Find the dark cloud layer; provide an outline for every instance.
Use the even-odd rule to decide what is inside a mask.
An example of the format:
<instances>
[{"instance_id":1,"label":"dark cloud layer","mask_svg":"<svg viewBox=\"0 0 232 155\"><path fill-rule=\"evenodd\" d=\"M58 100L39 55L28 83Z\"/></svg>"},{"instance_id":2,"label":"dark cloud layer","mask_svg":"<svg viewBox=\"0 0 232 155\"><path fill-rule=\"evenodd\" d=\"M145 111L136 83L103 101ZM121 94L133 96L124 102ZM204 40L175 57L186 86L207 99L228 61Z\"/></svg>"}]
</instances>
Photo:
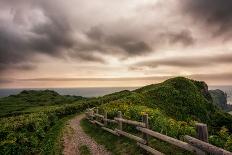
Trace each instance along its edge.
<instances>
[{"instance_id":1,"label":"dark cloud layer","mask_svg":"<svg viewBox=\"0 0 232 155\"><path fill-rule=\"evenodd\" d=\"M232 6L232 1L230 0L182 0L181 3L184 13L187 13L191 15L197 22L202 22L206 24L207 28L211 28L215 31L212 33L216 36L222 36L222 35L226 37L231 37L232 33L231 29L232 25L232 10L231 12Z\"/></svg>"},{"instance_id":2,"label":"dark cloud layer","mask_svg":"<svg viewBox=\"0 0 232 155\"><path fill-rule=\"evenodd\" d=\"M81 50L87 49L88 51L91 47L96 49L97 50L103 51L106 53L110 53L115 55L119 54L123 54L126 56L131 56L146 55L146 54L151 52L155 52L157 48L161 47L163 44L167 43L171 46L177 44L182 44L184 47L192 45L196 42L191 32L187 29L175 31L168 31L162 32L165 30L161 27L154 32L156 33L150 32L144 32L144 34L140 34L139 32L129 33L131 32L124 33L106 32L99 26L95 26L90 29L90 30L86 32L86 34L91 41L89 45L87 46L79 46L81 47L85 47ZM147 41L146 35L148 35L145 33L153 33L152 39L155 41L151 42Z\"/></svg>"},{"instance_id":3,"label":"dark cloud layer","mask_svg":"<svg viewBox=\"0 0 232 155\"><path fill-rule=\"evenodd\" d=\"M184 67L189 68L196 67L200 67L216 65L225 63L227 64L231 64L232 62L232 54L221 54L223 55L207 56L201 56L183 57L176 57L163 59L155 60L144 61L137 63L129 68L133 70L138 69L139 69L140 71L141 67L146 67L155 68L159 66L165 66Z\"/></svg>"},{"instance_id":4,"label":"dark cloud layer","mask_svg":"<svg viewBox=\"0 0 232 155\"><path fill-rule=\"evenodd\" d=\"M132 23L134 19L128 18L121 23L120 20L113 23L88 25L88 29L79 29L79 24L75 24L83 22L77 17L77 22L69 18L69 10L61 5L50 2L45 0L37 1L24 0L20 1L13 0L9 1L0 2L0 9L6 14L6 18L0 18L0 70L6 70L10 68L14 68L20 70L26 70L35 68L31 64L36 62L37 55L42 54L63 59L70 58L78 61L99 62L105 64L104 55L112 55L123 59L134 56L144 55L153 52L167 42L171 46L177 44L181 44L185 46L193 45L195 41L190 30L173 30L165 31L166 27L159 27L158 25L156 30L152 32L141 26L135 28ZM131 25L131 29L126 27ZM114 23L118 24L118 28ZM117 30L122 28L122 31Z\"/></svg>"},{"instance_id":5,"label":"dark cloud layer","mask_svg":"<svg viewBox=\"0 0 232 155\"><path fill-rule=\"evenodd\" d=\"M153 49L145 41L126 35L119 35L105 34L102 32L92 28L88 33L82 32L90 39L84 42L74 38L73 34L77 31L81 31L76 28L74 29L71 25L72 22L68 20L68 16L65 11L58 7L58 6L46 1L33 2L25 0L22 2L12 1L1 3L0 9L3 8L9 12L11 17L7 19L0 19L0 67L1 71L9 68L24 69L33 68L29 65L26 67L25 61L28 64L35 61L35 57L39 54L45 54L54 57L59 57L63 59L67 57L76 58L83 61L95 61L103 63L105 59L94 53L111 54L115 55L120 54L130 56L141 54L145 52L149 52ZM29 14L34 12L40 12L38 19L43 18L43 22L37 22L27 16ZM29 29L26 22L30 23ZM23 67L16 67L18 66L25 66Z\"/></svg>"},{"instance_id":6,"label":"dark cloud layer","mask_svg":"<svg viewBox=\"0 0 232 155\"><path fill-rule=\"evenodd\" d=\"M6 79L0 79L0 83L10 83L15 81L22 82L51 82L49 81L57 82L79 81L132 81L143 80L147 81L148 80L161 81L174 77L176 77L176 75L172 75L174 76L154 76L140 77L136 77L118 78L42 78L24 79L10 79L4 80ZM230 81L232 76L232 73L230 72L226 72L224 73L218 73L200 74L196 74L188 75L187 77L199 80L205 80L216 81L221 80L221 81L225 80L226 81Z\"/></svg>"},{"instance_id":7,"label":"dark cloud layer","mask_svg":"<svg viewBox=\"0 0 232 155\"><path fill-rule=\"evenodd\" d=\"M11 11L11 16L13 16L12 20L9 19L4 21L4 20L0 18L0 54L0 68L3 70L8 68L13 67L17 69L32 69L31 65L26 65L25 62L34 62L33 58L39 53L57 57L62 56L62 49L67 49L72 47L74 42L71 37L71 28L69 24L65 21L65 17L57 11L50 8L44 4L37 4L33 6L31 11L38 8L41 10L46 22L36 24L26 29L21 28L27 26L19 23L24 23L25 17L27 13L26 6L22 6L18 7L15 3ZM32 20L28 22L33 22ZM22 66L24 67L17 67Z\"/></svg>"},{"instance_id":8,"label":"dark cloud layer","mask_svg":"<svg viewBox=\"0 0 232 155\"><path fill-rule=\"evenodd\" d=\"M105 66L108 61L108 55L116 58L118 62L126 63L127 58L142 56L143 58L149 55L153 56L157 53L162 56L162 52L164 53L163 58L155 61L144 61L136 64L130 68L134 68L147 66L152 68L159 66L171 66L188 68L207 66L223 63L231 63L232 59L232 55L218 55L214 57L193 57L165 58L176 53L186 52L185 47L192 55L194 51L202 48L198 46L198 37L204 41L201 44L211 43L203 37L207 33L198 35L198 28L194 24L190 27L184 26L189 24L185 19L190 17L206 26L208 32L213 32L214 35L221 36L228 39L232 34L231 30L232 22L232 0L181 0L181 13L179 12L179 5L173 5L178 2L171 1L171 3L162 1L162 5L154 9L148 13L143 11L139 12L128 10L128 14L117 16L113 11L103 15L104 10L109 10L105 4L97 10L93 11L92 10L101 6L100 2L94 2L85 6L82 1L75 1L74 4L80 4L80 8L71 6L68 2L63 2L62 0L50 1L42 0L38 1L24 0L19 1L15 0L4 1L0 1L0 71L6 71L12 68L18 70L31 70L35 69L40 57L37 55L45 55L50 57L49 60L54 60L53 57L63 59L67 61L72 60L78 65L78 63L88 62L100 63ZM114 3L108 1L110 7L114 8ZM140 2L124 2L139 5ZM193 49L195 44L198 49ZM188 14L186 17L183 12ZM171 14L176 16L168 16ZM201 54L198 50L198 54ZM178 10L175 12L171 11Z\"/></svg>"},{"instance_id":9,"label":"dark cloud layer","mask_svg":"<svg viewBox=\"0 0 232 155\"><path fill-rule=\"evenodd\" d=\"M86 34L91 41L92 44L98 45L98 47L95 47L95 48L105 52L108 53L110 52L116 54L115 52L118 52L123 53L127 55L133 56L134 55L140 55L152 51L152 47L147 43L139 38L139 37L128 34L116 34L112 32L107 34L98 26L94 27L92 27L88 32L87 30Z\"/></svg>"},{"instance_id":10,"label":"dark cloud layer","mask_svg":"<svg viewBox=\"0 0 232 155\"><path fill-rule=\"evenodd\" d=\"M168 38L169 42L172 44L180 43L184 45L185 46L193 45L195 43L195 39L193 37L191 32L187 30L183 30L178 33L174 32L169 32L162 35L167 38Z\"/></svg>"}]
</instances>

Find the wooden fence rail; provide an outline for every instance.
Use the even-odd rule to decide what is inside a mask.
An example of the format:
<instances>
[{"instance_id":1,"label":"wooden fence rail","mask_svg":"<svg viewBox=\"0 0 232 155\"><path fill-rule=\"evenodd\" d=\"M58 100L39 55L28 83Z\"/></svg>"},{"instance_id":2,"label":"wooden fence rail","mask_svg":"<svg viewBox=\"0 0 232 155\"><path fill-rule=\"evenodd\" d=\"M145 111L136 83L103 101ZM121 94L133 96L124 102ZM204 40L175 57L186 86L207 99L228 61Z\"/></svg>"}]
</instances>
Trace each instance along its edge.
<instances>
[{"instance_id":1,"label":"wooden fence rail","mask_svg":"<svg viewBox=\"0 0 232 155\"><path fill-rule=\"evenodd\" d=\"M183 136L186 142L173 138L151 130L149 128L148 116L147 114L143 115L142 120L141 122L122 118L122 114L119 110L117 117L113 119L108 119L106 111L103 116L98 113L98 108L91 108L93 109L88 109L85 113L87 117L88 121L89 119L91 123L101 126L102 129L108 132L118 136L124 136L136 141L137 141L137 145L141 148L152 154L157 155L164 155L164 154L160 152L149 146L148 141L148 136L156 138L171 144L188 151L191 152L195 153L198 155L205 155L207 151L207 153L218 155L232 155L232 153L221 148L219 148L215 146L208 143L208 134L207 125L201 123L197 123L196 125L197 139L187 135ZM136 126L136 129L141 132L143 134L142 138L126 132L127 131L123 131L123 124L127 124ZM117 128L113 130L114 129L107 128L108 123L111 123L118 124Z\"/></svg>"},{"instance_id":2,"label":"wooden fence rail","mask_svg":"<svg viewBox=\"0 0 232 155\"><path fill-rule=\"evenodd\" d=\"M200 148L200 149L205 151L209 153L211 153L217 155L231 155L232 153L230 152L215 146L203 141L197 139L187 135L183 137L185 138L187 142L196 147Z\"/></svg>"},{"instance_id":3,"label":"wooden fence rail","mask_svg":"<svg viewBox=\"0 0 232 155\"><path fill-rule=\"evenodd\" d=\"M126 123L132 125L144 127L146 126L145 123L136 121L129 120L120 118L115 117L117 118L114 118L114 120L119 121L123 122L121 123Z\"/></svg>"},{"instance_id":4,"label":"wooden fence rail","mask_svg":"<svg viewBox=\"0 0 232 155\"><path fill-rule=\"evenodd\" d=\"M166 135L161 134L157 132L150 130L146 128L136 127L136 129L144 133L146 133L151 136L166 142L176 146L185 150L198 154L204 154L204 152L197 148L187 143L174 138L170 137Z\"/></svg>"}]
</instances>

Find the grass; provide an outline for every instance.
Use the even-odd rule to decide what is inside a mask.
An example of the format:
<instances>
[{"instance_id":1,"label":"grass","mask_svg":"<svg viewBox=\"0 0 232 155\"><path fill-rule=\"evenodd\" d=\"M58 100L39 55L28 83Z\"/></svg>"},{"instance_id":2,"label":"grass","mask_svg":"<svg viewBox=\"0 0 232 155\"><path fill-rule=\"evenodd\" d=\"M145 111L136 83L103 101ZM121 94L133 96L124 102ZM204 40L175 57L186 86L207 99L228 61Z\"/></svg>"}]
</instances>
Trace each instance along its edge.
<instances>
[{"instance_id":1,"label":"grass","mask_svg":"<svg viewBox=\"0 0 232 155\"><path fill-rule=\"evenodd\" d=\"M42 154L48 154L61 155L62 153L63 148L62 143L62 139L65 128L65 125L68 123L66 122L77 115L75 114L76 115L71 115L63 118L57 121L56 123L50 130L46 135L46 137L43 142L42 149Z\"/></svg>"},{"instance_id":2,"label":"grass","mask_svg":"<svg viewBox=\"0 0 232 155\"><path fill-rule=\"evenodd\" d=\"M85 145L82 145L79 147L80 155L91 155L89 148Z\"/></svg>"},{"instance_id":3,"label":"grass","mask_svg":"<svg viewBox=\"0 0 232 155\"><path fill-rule=\"evenodd\" d=\"M36 91L32 90L27 90L29 91L23 91L20 93L16 95L11 95L7 97L0 98L0 117L5 117L11 115L26 113L31 113L41 111L41 110L45 112L46 108L51 108L50 109L62 106L65 104L72 104L73 102L84 101L86 98L78 96L59 95L57 92L49 90L45 90L41 91L40 90Z\"/></svg>"},{"instance_id":4,"label":"grass","mask_svg":"<svg viewBox=\"0 0 232 155\"><path fill-rule=\"evenodd\" d=\"M95 126L91 124L86 120L81 120L80 124L84 131L86 133L91 137L98 143L104 145L106 149L110 151L114 155L131 155L140 155L142 150L138 148L135 142L123 137L118 137L106 132L100 128Z\"/></svg>"},{"instance_id":5,"label":"grass","mask_svg":"<svg viewBox=\"0 0 232 155\"><path fill-rule=\"evenodd\" d=\"M232 116L222 111L213 106L208 91L203 88L207 88L205 83L186 79L181 77L171 79L159 84L149 85L133 91L123 91L99 97L91 98L86 98L75 96L63 96L53 91L46 90L44 91L24 91L17 95L12 95L8 97L0 98L0 154L34 154L58 154L56 151L60 149L59 139L67 117L73 114L83 111L87 108L99 106L99 111L106 110L111 118L114 117L119 109L128 119L141 120L142 113L149 113L150 119L150 126L153 130L167 134L173 137L180 138L180 135L194 135L195 128L193 128L195 121L208 124L210 136L214 136L210 142L215 145L225 148L232 151L231 145L232 139ZM86 132L95 137L96 141L106 146L106 148L116 154L140 154L142 150L137 148L135 142L125 138L120 138L93 126L85 124ZM154 139L150 143L155 148L166 154L179 154L184 154L183 151L176 151L176 148ZM228 136L221 135L221 129L222 125L228 129Z\"/></svg>"},{"instance_id":6,"label":"grass","mask_svg":"<svg viewBox=\"0 0 232 155\"><path fill-rule=\"evenodd\" d=\"M140 149L136 144L135 141L133 141L125 137L119 137L105 131L101 129L101 128L90 123L86 120L82 120L81 122L81 126L86 133L93 138L96 142L105 146L105 148L109 150L114 155L136 155L143 154L145 150ZM183 150L167 143L153 138L149 140L149 146L156 149L165 154L170 155L174 155L172 154L179 155L191 155L191 153Z\"/></svg>"}]
</instances>

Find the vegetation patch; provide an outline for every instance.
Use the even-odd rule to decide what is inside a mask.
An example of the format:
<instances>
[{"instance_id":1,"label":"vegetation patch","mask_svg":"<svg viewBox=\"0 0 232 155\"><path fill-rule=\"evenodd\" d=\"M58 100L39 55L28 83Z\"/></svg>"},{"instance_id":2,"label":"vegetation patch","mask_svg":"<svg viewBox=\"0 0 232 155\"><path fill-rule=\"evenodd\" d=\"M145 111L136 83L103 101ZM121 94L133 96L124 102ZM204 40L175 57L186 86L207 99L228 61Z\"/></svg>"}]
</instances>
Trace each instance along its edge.
<instances>
[{"instance_id":1,"label":"vegetation patch","mask_svg":"<svg viewBox=\"0 0 232 155\"><path fill-rule=\"evenodd\" d=\"M79 113L83 111L89 107L98 106L101 104L117 99L125 94L117 93L103 97L86 99L86 98L75 97L67 96L62 96L52 91L24 91L18 95L14 95L0 99L0 154L42 154L46 154L47 152L55 150L56 146L56 140L58 136L59 138L61 128L67 117L71 115ZM54 104L55 99L51 96L57 97L63 100L55 103ZM46 105L41 103L46 100ZM70 101L70 97L73 99ZM35 101L38 99L38 102Z\"/></svg>"},{"instance_id":2,"label":"vegetation patch","mask_svg":"<svg viewBox=\"0 0 232 155\"><path fill-rule=\"evenodd\" d=\"M82 145L79 147L80 155L91 155L91 153L88 147L89 146L83 145Z\"/></svg>"},{"instance_id":3,"label":"vegetation patch","mask_svg":"<svg viewBox=\"0 0 232 155\"><path fill-rule=\"evenodd\" d=\"M134 120L141 120L141 116L145 113L149 114L150 128L161 133L177 138L181 138L181 136L186 134L194 136L195 132L194 128L196 122L206 123L209 128L209 139L210 143L224 148L232 152L232 115L224 112L215 106L212 102L212 98L209 94L206 83L180 77L170 79L158 84L149 85L133 91L127 90L106 95L101 97L87 98L76 96L63 96L53 91L48 90L42 91L24 91L17 95L12 95L8 97L0 98L0 154L41 154L46 153L56 147L56 139L60 134L60 130L67 117L81 112L88 108L99 106L99 112L107 111L110 119L117 115L117 111L122 111L123 115L128 118ZM95 135L106 135L106 137L99 137L98 143L104 143L108 140L106 148L113 151L116 155L118 151L121 154L125 153L132 154L137 151L134 143L129 140L116 137L100 130L98 132L102 134L95 134L98 129L87 128L86 131ZM136 132L134 128L128 127L126 130ZM114 148L115 145L119 147Z\"/></svg>"},{"instance_id":4,"label":"vegetation patch","mask_svg":"<svg viewBox=\"0 0 232 155\"><path fill-rule=\"evenodd\" d=\"M141 154L140 150L141 151L137 146L135 142L131 140L124 137L118 137L111 134L103 130L97 126L95 126L91 124L86 120L81 120L80 124L83 129L85 133L92 137L98 143L104 145L106 149L113 153L115 155L128 154L139 155Z\"/></svg>"},{"instance_id":5,"label":"vegetation patch","mask_svg":"<svg viewBox=\"0 0 232 155\"><path fill-rule=\"evenodd\" d=\"M65 117L57 121L55 125L52 127L46 135L44 141L43 139L42 149L41 153L44 154L56 154L56 155L60 154L61 155L62 153L63 147L62 143L63 144L62 140L64 131L66 129L65 126L68 123L66 122L77 115L71 115L66 117Z\"/></svg>"},{"instance_id":6,"label":"vegetation patch","mask_svg":"<svg viewBox=\"0 0 232 155\"><path fill-rule=\"evenodd\" d=\"M135 155L140 155L144 153L144 150L139 148L136 143L136 142L125 137L120 137L113 135L110 133L99 128L99 126L96 126L90 123L86 120L81 120L81 125L83 129L89 136L93 137L96 142L103 145L110 151L115 155L122 155L126 154ZM172 154L179 155L184 155L188 154L191 155L191 153L183 150L168 143L152 138L153 139L149 139L149 145L154 148L168 155L174 155Z\"/></svg>"}]
</instances>

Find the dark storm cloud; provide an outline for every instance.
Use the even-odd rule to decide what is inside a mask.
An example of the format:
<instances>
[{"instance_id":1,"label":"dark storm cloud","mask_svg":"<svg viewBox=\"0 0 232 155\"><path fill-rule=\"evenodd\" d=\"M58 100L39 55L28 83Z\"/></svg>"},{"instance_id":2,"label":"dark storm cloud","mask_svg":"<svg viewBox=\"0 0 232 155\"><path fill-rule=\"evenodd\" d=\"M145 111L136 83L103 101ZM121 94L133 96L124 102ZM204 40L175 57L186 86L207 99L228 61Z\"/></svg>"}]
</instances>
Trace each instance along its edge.
<instances>
[{"instance_id":1,"label":"dark storm cloud","mask_svg":"<svg viewBox=\"0 0 232 155\"><path fill-rule=\"evenodd\" d=\"M33 59L35 55L39 53L46 54L52 56L58 57L62 55L62 49L67 49L72 47L74 42L71 37L71 28L65 19L65 17L59 14L57 10L48 9L45 4L41 5L38 4L31 8L33 9L38 8L42 11L45 19L46 17L46 22L40 23L34 25L29 29L22 29L21 27L26 25L20 25L20 23L23 23L24 16L31 10L23 10L28 8L23 6L18 7L15 3L11 9L12 14L13 18L12 22L10 19L6 20L0 19L0 62L0 66L1 70L7 69L12 67L18 69L24 69L29 68L25 66L23 67L18 67L21 63L26 61L31 62L35 61ZM32 23L34 21L28 21ZM15 63L17 65L11 65Z\"/></svg>"},{"instance_id":2,"label":"dark storm cloud","mask_svg":"<svg viewBox=\"0 0 232 155\"><path fill-rule=\"evenodd\" d=\"M94 53L78 53L78 56L81 60L86 61L98 62L105 63L105 61L102 57L94 55L92 54Z\"/></svg>"},{"instance_id":3,"label":"dark storm cloud","mask_svg":"<svg viewBox=\"0 0 232 155\"><path fill-rule=\"evenodd\" d=\"M205 23L207 27L213 28L215 31L214 30L214 35L221 36L219 35L224 35L227 37L231 37L232 33L231 29L232 25L232 10L231 12L232 6L232 1L230 0L182 0L181 3L184 13L190 14L195 20L195 21L200 22L198 21Z\"/></svg>"},{"instance_id":4,"label":"dark storm cloud","mask_svg":"<svg viewBox=\"0 0 232 155\"><path fill-rule=\"evenodd\" d=\"M163 66L180 67L185 67L189 68L209 66L213 65L226 64L232 64L232 54L221 54L223 55L207 56L201 56L183 57L178 57L170 58L155 60L145 61L139 62L129 68L132 70L137 70L135 69L141 70L141 67L146 67L155 68L159 66Z\"/></svg>"},{"instance_id":5,"label":"dark storm cloud","mask_svg":"<svg viewBox=\"0 0 232 155\"><path fill-rule=\"evenodd\" d=\"M177 33L172 32L168 32L162 35L165 37L169 40L170 44L173 44L180 43L185 46L193 45L195 43L195 39L193 37L191 32L187 30L182 30L181 32Z\"/></svg>"},{"instance_id":6,"label":"dark storm cloud","mask_svg":"<svg viewBox=\"0 0 232 155\"><path fill-rule=\"evenodd\" d=\"M67 22L65 21L65 17L62 18L61 16L57 17L58 18L54 17L53 16L50 12L50 14L46 16L51 20L47 23L39 25L36 25L31 31L39 36L39 37L32 40L29 44L31 48L31 50L33 50L48 54L48 55L52 55L56 56L60 54L61 53L59 53L61 49L65 49L72 48L74 44L74 41L72 40L71 33L72 32L71 28Z\"/></svg>"},{"instance_id":7,"label":"dark storm cloud","mask_svg":"<svg viewBox=\"0 0 232 155\"><path fill-rule=\"evenodd\" d=\"M125 54L130 56L137 55L146 54L144 53L150 52L152 51L152 47L147 43L144 41L140 40L140 38L138 37L133 36L129 34L114 34L114 32L111 32L111 34L105 32L99 27L92 27L86 34L93 42L94 43L98 42L99 47L97 48L106 52L110 52L109 50L113 48L114 51L124 52Z\"/></svg>"},{"instance_id":8,"label":"dark storm cloud","mask_svg":"<svg viewBox=\"0 0 232 155\"><path fill-rule=\"evenodd\" d=\"M29 62L34 62L37 54L45 54L50 56L63 58L68 57L75 58L86 61L91 61L104 62L103 58L92 53L97 52L104 54L112 54L119 53L132 56L151 51L152 48L145 42L136 38L132 38L131 36L123 35L103 35L102 32L96 29L92 29L86 35L91 39L86 42L82 42L73 38L73 34L78 28L73 29L65 11L47 1L41 1L32 3L31 1L23 1L26 3L22 3L15 1L9 2L10 3L5 2L0 7L1 8L8 9L13 17L8 17L8 20L0 18L1 25L0 26L0 69L3 70L10 68L21 69L13 65L9 65L14 63ZM45 21L37 23L27 17L28 14L35 10L39 10L41 13ZM29 29L27 27L27 19L31 25Z\"/></svg>"},{"instance_id":9,"label":"dark storm cloud","mask_svg":"<svg viewBox=\"0 0 232 155\"><path fill-rule=\"evenodd\" d=\"M25 54L20 53L23 48L24 49L27 49L26 42L27 42L25 38L19 36L21 35L16 33L10 30L10 28L6 27L8 26L4 24L3 25L4 21L0 21L1 22L0 29L0 58L1 66L0 66L1 68L3 64L11 63L15 62L16 63L27 57L27 55L30 53L23 53ZM20 52L18 52L19 50Z\"/></svg>"},{"instance_id":10,"label":"dark storm cloud","mask_svg":"<svg viewBox=\"0 0 232 155\"><path fill-rule=\"evenodd\" d=\"M76 81L139 81L145 81L149 80L158 81L163 81L170 78L176 77L176 75L172 75L174 76L153 76L143 77L139 77L113 78L41 78L23 79L0 79L0 83L4 83L19 82L41 82L51 82L51 81L55 82L59 82ZM186 76L189 78L192 78L196 80L200 80L207 81L207 80L212 81L221 81L219 80L229 81L231 80L232 74L231 72L226 72L228 73L219 73L201 74L194 74ZM179 74L178 76L180 76Z\"/></svg>"},{"instance_id":11,"label":"dark storm cloud","mask_svg":"<svg viewBox=\"0 0 232 155\"><path fill-rule=\"evenodd\" d=\"M178 44L185 46L194 45L195 40L192 34L189 30L182 30L169 28L169 25L164 26L157 24L154 32L142 26L143 22L141 20L141 26L134 26L133 22L135 18L127 18L121 23L122 19L118 19L113 22L97 23L91 23L92 15L86 24L76 13L75 18L71 18L70 15L73 8L68 9L60 4L54 2L43 0L39 1L21 0L23 1L12 0L8 1L0 2L0 11L6 14L6 18L0 18L0 70L6 70L10 68L21 69L25 69L28 67L16 67L21 65L21 63L36 63L37 59L37 55L42 54L63 59L70 58L79 61L97 62L102 63L106 62L104 55L116 56L118 58L126 58L134 56L138 56L147 54L155 51L167 43L171 46ZM34 68L29 65L28 68Z\"/></svg>"},{"instance_id":12,"label":"dark storm cloud","mask_svg":"<svg viewBox=\"0 0 232 155\"><path fill-rule=\"evenodd\" d=\"M148 33L153 33L152 38L155 41L151 42L147 41L146 36L147 31L141 34L139 32L129 33L118 33L112 32L114 31L108 32L103 30L98 25L97 27L93 27L88 31L85 33L91 41L89 45L87 46L81 46L79 47L84 47L83 50L86 48L88 50L93 47L94 48L100 51L102 51L108 53L114 53L115 55L124 53L127 56L131 56L144 55L153 51L153 52L161 46L167 42L170 46L172 46L176 44L181 44L184 46L189 46L194 44L195 43L195 39L190 31L186 29L177 31L178 32L172 31L165 31L164 33L164 28L160 28L155 31L155 33L151 32Z\"/></svg>"},{"instance_id":13,"label":"dark storm cloud","mask_svg":"<svg viewBox=\"0 0 232 155\"><path fill-rule=\"evenodd\" d=\"M107 38L107 43L108 41L111 45L119 48L126 52L129 55L140 55L151 51L152 49L146 42L137 40L137 38L131 38L127 36L117 35L113 36L109 36L111 37Z\"/></svg>"},{"instance_id":14,"label":"dark storm cloud","mask_svg":"<svg viewBox=\"0 0 232 155\"><path fill-rule=\"evenodd\" d=\"M15 69L27 71L36 69L37 67L37 66L31 63L28 63L22 62L20 63L6 63L8 64L4 63L1 63L0 66L0 74L2 70L3 72L5 68L13 68Z\"/></svg>"}]
</instances>

